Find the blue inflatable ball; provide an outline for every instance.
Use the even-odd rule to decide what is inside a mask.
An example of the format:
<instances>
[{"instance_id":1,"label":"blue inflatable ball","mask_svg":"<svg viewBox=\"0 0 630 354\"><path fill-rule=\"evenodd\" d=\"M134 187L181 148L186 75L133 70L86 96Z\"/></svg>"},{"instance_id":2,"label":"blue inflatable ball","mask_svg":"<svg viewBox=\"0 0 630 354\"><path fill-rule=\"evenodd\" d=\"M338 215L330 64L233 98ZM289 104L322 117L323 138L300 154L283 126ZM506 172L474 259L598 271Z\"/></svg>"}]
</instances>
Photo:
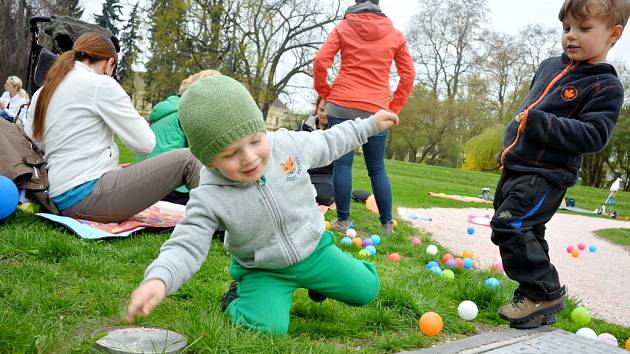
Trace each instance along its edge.
<instances>
[{"instance_id":1,"label":"blue inflatable ball","mask_svg":"<svg viewBox=\"0 0 630 354\"><path fill-rule=\"evenodd\" d=\"M352 240L351 238L346 236L341 239L341 244L345 246L349 246L352 245Z\"/></svg>"},{"instance_id":2,"label":"blue inflatable ball","mask_svg":"<svg viewBox=\"0 0 630 354\"><path fill-rule=\"evenodd\" d=\"M464 269L469 270L473 268L473 260L469 258L464 258L463 261L463 265Z\"/></svg>"},{"instance_id":3,"label":"blue inflatable ball","mask_svg":"<svg viewBox=\"0 0 630 354\"><path fill-rule=\"evenodd\" d=\"M495 278L492 277L485 280L485 286L489 288L498 288L500 284L499 280Z\"/></svg>"},{"instance_id":4,"label":"blue inflatable ball","mask_svg":"<svg viewBox=\"0 0 630 354\"><path fill-rule=\"evenodd\" d=\"M595 252L597 251L597 246L593 244L589 246L589 251L594 253Z\"/></svg>"},{"instance_id":5,"label":"blue inflatable ball","mask_svg":"<svg viewBox=\"0 0 630 354\"><path fill-rule=\"evenodd\" d=\"M377 252L376 248L372 245L369 245L363 248L369 252L371 256L375 256Z\"/></svg>"},{"instance_id":6,"label":"blue inflatable ball","mask_svg":"<svg viewBox=\"0 0 630 354\"><path fill-rule=\"evenodd\" d=\"M427 270L431 270L431 268L435 267L439 267L439 264L435 261L431 261L427 263L426 268Z\"/></svg>"},{"instance_id":7,"label":"blue inflatable ball","mask_svg":"<svg viewBox=\"0 0 630 354\"><path fill-rule=\"evenodd\" d=\"M379 235L378 235L375 234L370 237L371 241L372 239L373 245L379 245L381 243L381 239Z\"/></svg>"},{"instance_id":8,"label":"blue inflatable ball","mask_svg":"<svg viewBox=\"0 0 630 354\"><path fill-rule=\"evenodd\" d=\"M469 235L473 235L475 231L475 228L471 226L467 228L467 234Z\"/></svg>"},{"instance_id":9,"label":"blue inflatable ball","mask_svg":"<svg viewBox=\"0 0 630 354\"><path fill-rule=\"evenodd\" d=\"M18 190L16 186L12 180L4 176L0 176L0 220L1 220L9 216L16 210L18 203L19 198L19 194Z\"/></svg>"},{"instance_id":10,"label":"blue inflatable ball","mask_svg":"<svg viewBox=\"0 0 630 354\"><path fill-rule=\"evenodd\" d=\"M442 269L438 266L434 266L430 268L430 271L434 273L434 274L441 275L442 273Z\"/></svg>"}]
</instances>

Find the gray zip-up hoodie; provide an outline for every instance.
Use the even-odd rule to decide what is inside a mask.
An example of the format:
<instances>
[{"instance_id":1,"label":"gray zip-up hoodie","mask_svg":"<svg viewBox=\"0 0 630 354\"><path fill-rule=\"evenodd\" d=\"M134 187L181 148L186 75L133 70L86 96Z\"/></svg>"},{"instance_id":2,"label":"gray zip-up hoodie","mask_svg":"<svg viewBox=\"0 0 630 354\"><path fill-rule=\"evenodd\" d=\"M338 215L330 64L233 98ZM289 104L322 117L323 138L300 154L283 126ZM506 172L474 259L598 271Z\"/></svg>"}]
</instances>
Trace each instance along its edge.
<instances>
[{"instance_id":1,"label":"gray zip-up hoodie","mask_svg":"<svg viewBox=\"0 0 630 354\"><path fill-rule=\"evenodd\" d=\"M191 191L185 217L175 228L170 239L161 247L160 254L145 271L145 281L154 278L161 279L166 285L167 294L172 294L201 267L207 256L214 230L225 229L224 247L243 267L254 268L281 269L297 263L308 257L316 247L324 230L324 219L316 204L307 169L327 165L344 154L367 142L367 138L378 133L375 121L371 118L365 119L348 120L329 129L312 132L279 131L267 133L270 150L268 164L263 178L255 183L247 183L231 181L213 169L202 168L199 186Z\"/></svg>"}]
</instances>

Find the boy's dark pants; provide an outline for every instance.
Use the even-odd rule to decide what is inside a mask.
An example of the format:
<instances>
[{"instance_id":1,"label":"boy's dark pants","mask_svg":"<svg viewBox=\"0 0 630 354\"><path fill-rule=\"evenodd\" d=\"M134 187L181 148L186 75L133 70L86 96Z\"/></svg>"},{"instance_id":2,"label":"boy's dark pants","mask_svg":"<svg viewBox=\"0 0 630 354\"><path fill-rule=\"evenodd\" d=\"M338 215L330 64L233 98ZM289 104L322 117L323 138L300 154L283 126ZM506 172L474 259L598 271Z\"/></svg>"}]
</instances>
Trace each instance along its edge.
<instances>
[{"instance_id":1,"label":"boy's dark pants","mask_svg":"<svg viewBox=\"0 0 630 354\"><path fill-rule=\"evenodd\" d=\"M554 266L550 263L548 243L544 240L546 225L560 205L566 192L566 188L557 187L540 175L515 172L504 170L496 189L494 200L494 206L495 212L491 222L492 233L491 241L499 247L504 269L508 277L520 283L517 291L534 301L549 300L555 299L563 295L557 272Z\"/></svg>"}]
</instances>

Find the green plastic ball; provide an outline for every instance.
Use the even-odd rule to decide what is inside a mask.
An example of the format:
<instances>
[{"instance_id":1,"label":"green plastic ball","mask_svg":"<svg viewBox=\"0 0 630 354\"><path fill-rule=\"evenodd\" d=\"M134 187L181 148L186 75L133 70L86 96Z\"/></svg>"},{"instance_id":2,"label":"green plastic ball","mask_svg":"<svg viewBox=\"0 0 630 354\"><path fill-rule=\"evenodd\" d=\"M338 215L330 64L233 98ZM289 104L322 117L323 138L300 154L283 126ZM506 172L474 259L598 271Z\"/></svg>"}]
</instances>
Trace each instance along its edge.
<instances>
[{"instance_id":1,"label":"green plastic ball","mask_svg":"<svg viewBox=\"0 0 630 354\"><path fill-rule=\"evenodd\" d=\"M449 269L444 269L441 275L448 281L454 280L455 276L455 275L453 271Z\"/></svg>"},{"instance_id":2,"label":"green plastic ball","mask_svg":"<svg viewBox=\"0 0 630 354\"><path fill-rule=\"evenodd\" d=\"M362 258L370 258L371 255L368 250L364 249L363 249L359 251L358 255Z\"/></svg>"},{"instance_id":3,"label":"green plastic ball","mask_svg":"<svg viewBox=\"0 0 630 354\"><path fill-rule=\"evenodd\" d=\"M584 326L588 324L590 322L591 318L591 312L586 308L581 306L576 308L571 312L571 318L573 322L580 326Z\"/></svg>"}]
</instances>

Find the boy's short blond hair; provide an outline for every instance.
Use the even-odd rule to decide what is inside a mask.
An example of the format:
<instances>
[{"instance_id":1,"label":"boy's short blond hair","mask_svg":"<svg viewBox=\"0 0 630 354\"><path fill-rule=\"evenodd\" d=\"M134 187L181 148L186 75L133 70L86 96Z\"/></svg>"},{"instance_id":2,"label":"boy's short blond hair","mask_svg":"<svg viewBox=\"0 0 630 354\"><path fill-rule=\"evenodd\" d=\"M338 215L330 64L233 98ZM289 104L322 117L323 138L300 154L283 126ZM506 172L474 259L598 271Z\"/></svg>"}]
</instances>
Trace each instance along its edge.
<instances>
[{"instance_id":1,"label":"boy's short blond hair","mask_svg":"<svg viewBox=\"0 0 630 354\"><path fill-rule=\"evenodd\" d=\"M205 70L201 71L191 75L187 78L182 81L179 88L178 95L181 96L188 88L191 85L199 79L211 76L217 76L222 74L219 71L215 70Z\"/></svg>"},{"instance_id":2,"label":"boy's short blond hair","mask_svg":"<svg viewBox=\"0 0 630 354\"><path fill-rule=\"evenodd\" d=\"M626 26L630 13L630 0L565 0L561 8L558 16L560 21L564 21L567 17L572 17L579 20L584 20L588 18L594 17L602 19L607 25L610 28L617 25Z\"/></svg>"}]
</instances>

